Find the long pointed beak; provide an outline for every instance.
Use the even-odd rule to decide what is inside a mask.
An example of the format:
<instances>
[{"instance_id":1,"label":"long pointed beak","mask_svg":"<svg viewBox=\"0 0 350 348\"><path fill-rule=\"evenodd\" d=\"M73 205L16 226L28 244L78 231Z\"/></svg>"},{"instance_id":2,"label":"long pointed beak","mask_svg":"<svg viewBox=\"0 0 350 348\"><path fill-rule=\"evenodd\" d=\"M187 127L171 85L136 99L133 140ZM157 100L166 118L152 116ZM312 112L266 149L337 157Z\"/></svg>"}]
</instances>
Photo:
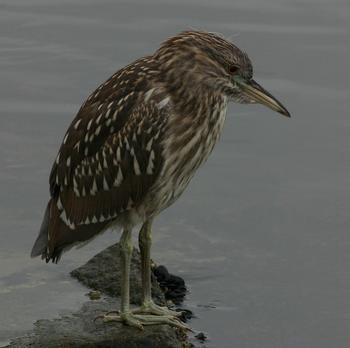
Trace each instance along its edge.
<instances>
[{"instance_id":1,"label":"long pointed beak","mask_svg":"<svg viewBox=\"0 0 350 348\"><path fill-rule=\"evenodd\" d=\"M290 114L286 108L273 96L255 81L251 79L252 80L245 80L242 78L238 78L234 80L240 88L243 94L244 94L254 102L262 104L283 115L290 118Z\"/></svg>"}]
</instances>

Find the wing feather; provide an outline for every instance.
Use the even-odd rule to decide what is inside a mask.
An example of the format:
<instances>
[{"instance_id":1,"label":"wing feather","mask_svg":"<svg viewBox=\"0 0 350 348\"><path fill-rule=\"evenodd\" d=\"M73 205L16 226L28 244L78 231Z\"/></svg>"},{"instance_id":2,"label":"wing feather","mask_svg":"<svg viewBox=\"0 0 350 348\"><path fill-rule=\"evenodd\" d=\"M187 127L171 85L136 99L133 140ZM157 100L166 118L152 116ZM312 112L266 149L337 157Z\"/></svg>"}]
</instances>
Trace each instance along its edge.
<instances>
[{"instance_id":1,"label":"wing feather","mask_svg":"<svg viewBox=\"0 0 350 348\"><path fill-rule=\"evenodd\" d=\"M41 255L48 260L57 261L63 250L76 243L88 240L103 230L123 213L140 205L155 182L163 166L162 149L162 138L166 125L166 113L158 104L164 90L158 93L158 99L150 99L150 92L145 99L145 92L155 89L150 73L155 72L153 60L149 57L145 57L119 71L97 89L82 106L66 133L50 174L50 190L51 196L48 213L48 223L45 228L48 238L47 248Z\"/></svg>"},{"instance_id":2,"label":"wing feather","mask_svg":"<svg viewBox=\"0 0 350 348\"><path fill-rule=\"evenodd\" d=\"M71 168L68 179L68 185L64 185L57 194L61 204L64 216L70 225L75 227L88 223L93 223L116 219L121 213L139 206L154 183L161 170L163 162L162 155L161 134L164 130L166 118L154 102L150 101L134 109L125 125L116 133L110 135L94 155L86 158Z\"/></svg>"},{"instance_id":3,"label":"wing feather","mask_svg":"<svg viewBox=\"0 0 350 348\"><path fill-rule=\"evenodd\" d=\"M150 57L145 57L120 70L93 92L81 107L66 133L50 173L50 198L39 237L33 248L32 256L41 253L43 258L57 262L64 250L79 242L88 241L107 227L122 214L140 206L157 179L162 169L163 163L162 139L165 131L168 114L159 103L167 96L158 79L157 63Z\"/></svg>"},{"instance_id":4,"label":"wing feather","mask_svg":"<svg viewBox=\"0 0 350 348\"><path fill-rule=\"evenodd\" d=\"M86 158L95 155L103 145L110 135L115 133L122 129L127 122L135 107L139 103L142 96L142 91L147 88L148 83L144 70L140 68L147 65L150 70L153 64L150 57L145 57L120 70L104 83L94 92L89 97L80 109L72 122L65 135L56 159L52 168L50 176L50 191L52 196L54 196L59 187L70 185L69 179L72 168L72 164L76 165L82 162Z\"/></svg>"}]
</instances>

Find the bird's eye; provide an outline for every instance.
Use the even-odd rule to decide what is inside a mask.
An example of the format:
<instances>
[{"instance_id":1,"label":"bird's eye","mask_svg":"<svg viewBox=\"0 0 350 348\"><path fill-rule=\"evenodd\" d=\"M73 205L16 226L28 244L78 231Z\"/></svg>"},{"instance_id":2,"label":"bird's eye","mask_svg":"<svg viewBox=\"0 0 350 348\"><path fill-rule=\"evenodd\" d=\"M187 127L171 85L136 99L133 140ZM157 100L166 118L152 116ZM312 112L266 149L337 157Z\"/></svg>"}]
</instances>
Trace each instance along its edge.
<instances>
[{"instance_id":1,"label":"bird's eye","mask_svg":"<svg viewBox=\"0 0 350 348\"><path fill-rule=\"evenodd\" d=\"M232 74L236 73L238 70L239 69L238 66L234 65L230 65L229 68L229 72Z\"/></svg>"}]
</instances>

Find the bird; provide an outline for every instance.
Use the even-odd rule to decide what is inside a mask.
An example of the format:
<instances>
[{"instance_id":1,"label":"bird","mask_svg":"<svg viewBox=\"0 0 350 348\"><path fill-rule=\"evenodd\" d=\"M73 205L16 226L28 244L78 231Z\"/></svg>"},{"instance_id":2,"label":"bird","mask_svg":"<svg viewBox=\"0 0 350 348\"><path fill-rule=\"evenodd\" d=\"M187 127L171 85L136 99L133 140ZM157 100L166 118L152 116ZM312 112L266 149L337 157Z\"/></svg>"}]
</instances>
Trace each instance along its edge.
<instances>
[{"instance_id":1,"label":"bird","mask_svg":"<svg viewBox=\"0 0 350 348\"><path fill-rule=\"evenodd\" d=\"M32 249L31 257L41 256L47 262L58 262L63 252L78 244L87 242L110 227L118 227L123 231L120 238L122 277L120 312L103 314L104 322L119 322L142 329L144 325L167 324L183 328L183 324L178 319L178 312L154 304L151 294L151 261L150 257L152 226L154 219L181 196L197 170L208 158L219 138L223 128L229 102L248 104L262 104L289 118L291 114L280 102L253 79L253 65L247 54L219 33L195 30L186 30L165 40L153 54L139 59L119 70L97 88L84 102L65 134L49 177L50 195L38 236ZM129 302L129 280L131 255L133 250L132 231L138 225L142 225L139 234L139 246L141 258L142 306L131 310Z\"/></svg>"}]
</instances>

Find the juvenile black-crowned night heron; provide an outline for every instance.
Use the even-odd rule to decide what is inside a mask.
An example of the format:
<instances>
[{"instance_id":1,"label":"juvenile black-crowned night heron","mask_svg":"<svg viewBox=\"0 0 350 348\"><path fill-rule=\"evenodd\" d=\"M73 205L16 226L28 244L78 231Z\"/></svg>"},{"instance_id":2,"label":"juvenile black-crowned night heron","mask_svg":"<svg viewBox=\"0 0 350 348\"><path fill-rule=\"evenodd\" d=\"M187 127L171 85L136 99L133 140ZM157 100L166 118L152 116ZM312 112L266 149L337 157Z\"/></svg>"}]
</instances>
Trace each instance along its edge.
<instances>
[{"instance_id":1,"label":"juvenile black-crowned night heron","mask_svg":"<svg viewBox=\"0 0 350 348\"><path fill-rule=\"evenodd\" d=\"M282 114L289 117L288 111L275 98L252 79L253 71L251 62L247 55L230 42L217 34L197 31L186 31L165 41L153 55L142 58L118 71L90 95L79 111L65 135L50 175L50 197L40 231L32 251L32 257L40 255L47 261L57 262L64 250L74 245L88 240L113 225L119 225L123 230L121 238L122 275L121 308L120 314L108 314L103 317L105 321L120 321L140 328L144 325L165 323L182 327L176 317L177 313L154 304L151 297L150 249L152 220L164 209L176 201L186 187L200 165L207 159L219 137L225 120L228 101L243 103L261 103ZM140 309L132 311L129 307L129 272L132 249L131 233L134 226L141 223L139 243L142 261L142 281L143 303Z\"/></svg>"}]
</instances>

